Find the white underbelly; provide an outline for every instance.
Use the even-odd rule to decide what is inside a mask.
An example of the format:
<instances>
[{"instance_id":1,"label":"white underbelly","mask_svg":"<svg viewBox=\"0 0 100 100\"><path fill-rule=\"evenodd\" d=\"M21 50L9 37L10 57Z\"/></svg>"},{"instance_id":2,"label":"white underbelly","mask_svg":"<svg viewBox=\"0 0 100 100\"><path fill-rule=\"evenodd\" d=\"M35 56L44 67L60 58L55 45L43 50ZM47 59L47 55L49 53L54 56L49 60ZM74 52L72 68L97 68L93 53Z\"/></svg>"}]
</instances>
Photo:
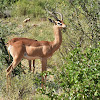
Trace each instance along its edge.
<instances>
[{"instance_id":1,"label":"white underbelly","mask_svg":"<svg viewBox=\"0 0 100 100\"><path fill-rule=\"evenodd\" d=\"M24 53L24 58L29 60L40 59L41 59L41 57L35 56L36 57L28 56L27 53Z\"/></svg>"}]
</instances>

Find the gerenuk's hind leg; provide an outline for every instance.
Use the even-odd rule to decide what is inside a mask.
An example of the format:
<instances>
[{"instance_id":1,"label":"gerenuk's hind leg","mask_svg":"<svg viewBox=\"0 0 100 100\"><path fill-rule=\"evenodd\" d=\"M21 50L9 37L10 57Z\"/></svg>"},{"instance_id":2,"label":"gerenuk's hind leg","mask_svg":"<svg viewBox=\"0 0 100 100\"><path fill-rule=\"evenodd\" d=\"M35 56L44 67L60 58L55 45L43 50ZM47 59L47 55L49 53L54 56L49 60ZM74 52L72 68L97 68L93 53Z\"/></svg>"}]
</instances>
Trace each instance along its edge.
<instances>
[{"instance_id":1,"label":"gerenuk's hind leg","mask_svg":"<svg viewBox=\"0 0 100 100\"><path fill-rule=\"evenodd\" d=\"M7 81L7 91L8 89L11 84L11 73L16 66L18 65L22 58L23 57L15 57L14 59L13 57L13 62L12 63L7 69L7 75L6 73Z\"/></svg>"},{"instance_id":2,"label":"gerenuk's hind leg","mask_svg":"<svg viewBox=\"0 0 100 100\"><path fill-rule=\"evenodd\" d=\"M6 74L7 79L7 83L6 88L8 92L8 88L11 84L11 74L7 75ZM7 72L9 72L10 69L11 71L12 64L7 68Z\"/></svg>"},{"instance_id":3,"label":"gerenuk's hind leg","mask_svg":"<svg viewBox=\"0 0 100 100\"><path fill-rule=\"evenodd\" d=\"M32 69L31 66L31 60L29 60L29 69L30 73ZM35 60L33 60L33 74L35 70Z\"/></svg>"},{"instance_id":4,"label":"gerenuk's hind leg","mask_svg":"<svg viewBox=\"0 0 100 100\"><path fill-rule=\"evenodd\" d=\"M29 64L29 70L31 73L31 60L28 60Z\"/></svg>"}]
</instances>

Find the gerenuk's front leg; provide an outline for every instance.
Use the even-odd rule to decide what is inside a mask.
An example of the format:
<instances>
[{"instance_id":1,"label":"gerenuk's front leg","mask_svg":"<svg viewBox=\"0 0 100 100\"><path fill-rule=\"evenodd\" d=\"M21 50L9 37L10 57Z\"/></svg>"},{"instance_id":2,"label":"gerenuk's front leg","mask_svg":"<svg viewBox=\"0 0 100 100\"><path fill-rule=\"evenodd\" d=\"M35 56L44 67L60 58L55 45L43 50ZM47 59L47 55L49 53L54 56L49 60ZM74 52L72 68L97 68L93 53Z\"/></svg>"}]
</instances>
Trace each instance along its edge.
<instances>
[{"instance_id":1,"label":"gerenuk's front leg","mask_svg":"<svg viewBox=\"0 0 100 100\"><path fill-rule=\"evenodd\" d=\"M46 71L47 71L47 59L46 58L42 58L42 73ZM46 82L46 75L45 78L42 74L42 84L41 82L42 89L43 87Z\"/></svg>"}]
</instances>

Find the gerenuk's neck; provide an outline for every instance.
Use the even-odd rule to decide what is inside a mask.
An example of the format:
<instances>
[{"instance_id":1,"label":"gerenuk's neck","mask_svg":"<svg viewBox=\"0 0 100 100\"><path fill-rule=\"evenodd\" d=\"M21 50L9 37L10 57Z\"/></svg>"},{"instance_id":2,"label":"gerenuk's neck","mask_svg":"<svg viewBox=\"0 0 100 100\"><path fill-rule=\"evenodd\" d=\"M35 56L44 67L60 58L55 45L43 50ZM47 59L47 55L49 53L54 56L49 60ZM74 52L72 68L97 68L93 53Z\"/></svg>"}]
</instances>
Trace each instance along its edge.
<instances>
[{"instance_id":1,"label":"gerenuk's neck","mask_svg":"<svg viewBox=\"0 0 100 100\"><path fill-rule=\"evenodd\" d=\"M54 28L54 32L55 38L52 45L53 51L56 51L60 46L62 42L62 36L61 29L57 26L56 25L52 28Z\"/></svg>"}]
</instances>

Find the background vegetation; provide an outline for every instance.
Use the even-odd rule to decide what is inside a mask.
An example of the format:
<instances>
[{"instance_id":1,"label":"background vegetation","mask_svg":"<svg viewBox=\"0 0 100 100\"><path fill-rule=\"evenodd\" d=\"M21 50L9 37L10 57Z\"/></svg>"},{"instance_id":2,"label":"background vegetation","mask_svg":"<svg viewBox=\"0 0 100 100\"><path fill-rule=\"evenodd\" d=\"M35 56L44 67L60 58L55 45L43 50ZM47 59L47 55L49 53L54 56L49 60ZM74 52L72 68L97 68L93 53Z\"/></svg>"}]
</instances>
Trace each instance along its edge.
<instances>
[{"instance_id":1,"label":"background vegetation","mask_svg":"<svg viewBox=\"0 0 100 100\"><path fill-rule=\"evenodd\" d=\"M24 60L21 62L24 67L26 74L23 74L23 70L18 67L15 69L18 71L13 72L12 77L12 85L9 92L6 92L6 69L8 66L6 61L5 58L8 59L8 54L5 54L3 45L2 45L0 40L0 95L0 99L7 100L45 100L43 99L48 100L58 99L56 100L99 100L100 96L100 42L99 9L100 4L99 0L0 0L0 37L4 38L5 43L10 39L14 37L25 37L34 39L39 40L44 40L51 41L54 39L53 36L53 25L48 21L48 17L52 17L46 12L45 7L46 7L50 10L58 11L62 13L64 18L64 22L65 22L67 26L66 30L62 30L63 40L62 44L59 50L53 55L51 59L48 60L47 73L48 73L47 82L45 85L46 87L45 89L41 89L41 75L44 74L44 77L46 73L41 73L41 62L38 60L36 60L36 64L35 74L28 72L28 64L26 60ZM23 24L23 20L28 17L31 19L30 22L24 23Z\"/></svg>"}]
</instances>

